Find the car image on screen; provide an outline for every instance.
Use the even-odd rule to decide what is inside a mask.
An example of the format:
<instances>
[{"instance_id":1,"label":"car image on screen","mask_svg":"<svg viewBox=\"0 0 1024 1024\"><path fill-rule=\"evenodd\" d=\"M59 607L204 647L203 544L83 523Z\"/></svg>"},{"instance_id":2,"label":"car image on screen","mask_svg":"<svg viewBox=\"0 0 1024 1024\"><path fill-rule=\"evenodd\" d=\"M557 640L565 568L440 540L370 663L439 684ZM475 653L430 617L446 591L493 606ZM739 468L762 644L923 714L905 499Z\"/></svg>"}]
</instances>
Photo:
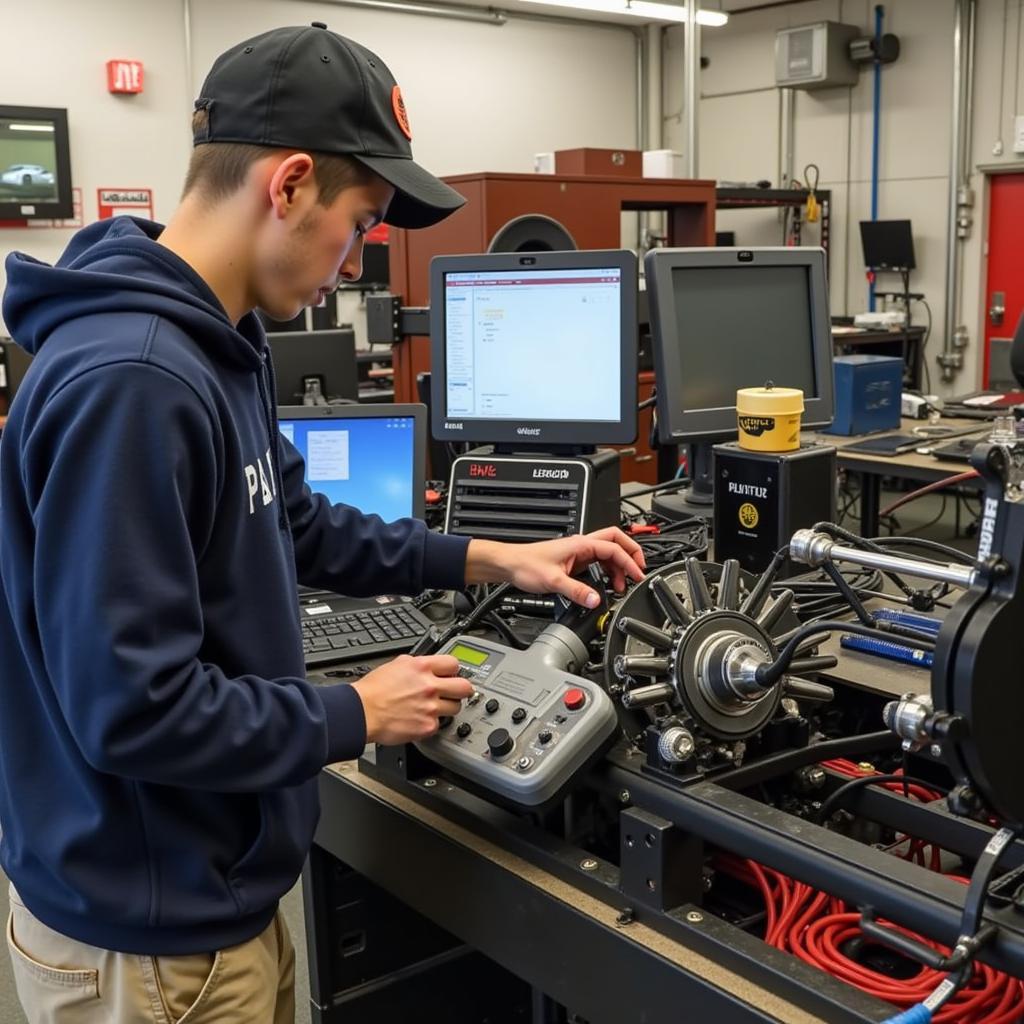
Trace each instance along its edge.
<instances>
[{"instance_id":1,"label":"car image on screen","mask_svg":"<svg viewBox=\"0 0 1024 1024\"><path fill-rule=\"evenodd\" d=\"M0 182L6 185L23 186L46 185L53 185L55 181L54 173L37 164L12 164L0 173Z\"/></svg>"}]
</instances>

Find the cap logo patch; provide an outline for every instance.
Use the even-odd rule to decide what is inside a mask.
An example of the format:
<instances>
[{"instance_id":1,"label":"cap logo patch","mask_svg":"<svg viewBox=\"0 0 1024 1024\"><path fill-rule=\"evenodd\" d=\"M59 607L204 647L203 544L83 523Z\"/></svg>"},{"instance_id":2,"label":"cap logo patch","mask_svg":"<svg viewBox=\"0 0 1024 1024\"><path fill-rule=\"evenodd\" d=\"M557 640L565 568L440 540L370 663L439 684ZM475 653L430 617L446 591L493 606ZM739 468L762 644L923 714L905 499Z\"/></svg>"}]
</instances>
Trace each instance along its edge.
<instances>
[{"instance_id":1,"label":"cap logo patch","mask_svg":"<svg viewBox=\"0 0 1024 1024\"><path fill-rule=\"evenodd\" d=\"M394 85L392 92L392 101L393 111L397 122L403 134L411 141L412 137L408 116L399 85Z\"/></svg>"}]
</instances>

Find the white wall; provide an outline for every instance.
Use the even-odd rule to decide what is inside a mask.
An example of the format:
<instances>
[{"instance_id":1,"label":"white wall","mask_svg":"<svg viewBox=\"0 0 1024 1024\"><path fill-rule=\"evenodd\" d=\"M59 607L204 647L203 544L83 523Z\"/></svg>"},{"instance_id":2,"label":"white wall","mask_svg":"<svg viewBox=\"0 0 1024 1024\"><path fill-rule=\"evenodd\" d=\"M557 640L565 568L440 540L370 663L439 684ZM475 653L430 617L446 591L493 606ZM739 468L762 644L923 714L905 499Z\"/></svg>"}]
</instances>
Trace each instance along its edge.
<instances>
[{"instance_id":1,"label":"white wall","mask_svg":"<svg viewBox=\"0 0 1024 1024\"><path fill-rule=\"evenodd\" d=\"M417 160L438 174L532 170L533 153L580 146L634 147L636 136L636 80L634 36L624 28L577 26L511 18L503 27L292 0L191 0L192 82L187 82L183 0L34 0L30 3L0 0L0 103L69 108L74 184L83 189L85 222L96 220L96 187L153 187L156 219L167 219L175 207L188 159L190 106L215 55L242 39L274 27L320 20L380 53L400 82L410 115ZM15 248L52 263L73 232L69 229L0 229L0 256ZM111 58L141 59L145 64L146 91L139 97L115 97L106 92L104 63ZM39 25L56 26L41 39ZM0 266L0 290L6 283Z\"/></svg>"},{"instance_id":2,"label":"white wall","mask_svg":"<svg viewBox=\"0 0 1024 1024\"><path fill-rule=\"evenodd\" d=\"M156 216L166 218L174 208L188 160L188 93L184 65L184 33L181 0L147 0L144 8L132 0L106 0L88 4L65 0L34 0L30 3L0 0L0 104L68 108L73 184L82 189L85 222L97 219L97 187L148 187L153 189ZM51 263L57 258L73 233L70 229L0 228L0 256L15 248ZM116 58L141 60L145 67L145 91L137 96L117 96L107 93L105 61ZM0 262L0 290L7 280Z\"/></svg>"},{"instance_id":3,"label":"white wall","mask_svg":"<svg viewBox=\"0 0 1024 1024\"><path fill-rule=\"evenodd\" d=\"M878 217L912 219L918 268L912 278L912 290L924 292L935 317L927 354L932 385L938 387L940 374L933 358L941 351L944 323L949 150L951 129L953 0L888 0L884 29L901 37L900 60L883 68ZM858 26L865 35L873 33L873 0L811 0L805 3L733 15L726 28L703 30L702 51L711 60L701 79L699 173L706 178L778 181L780 95L774 86L774 39L777 29L831 19ZM865 67L855 87L796 92L794 175L801 180L807 163L816 163L821 171L820 186L832 189L831 302L833 313L851 313L868 308L858 222L870 217L873 73ZM1003 56L1003 0L979 0L974 107L977 119L974 152L978 161L994 162L991 151L997 117L1000 65L1006 64L1004 138L1009 151L1018 0L1010 0L1009 43ZM978 204L972 238L965 251L963 320L972 334L965 369L947 391L962 392L975 386L980 363L979 320L984 179L975 173ZM682 147L682 30L674 27L666 35L665 74L666 146ZM722 211L718 219L720 229L735 230L740 244L779 244L782 230L776 212ZM926 323L926 311L916 306L915 322ZM818 243L812 228L804 233L805 244Z\"/></svg>"}]
</instances>

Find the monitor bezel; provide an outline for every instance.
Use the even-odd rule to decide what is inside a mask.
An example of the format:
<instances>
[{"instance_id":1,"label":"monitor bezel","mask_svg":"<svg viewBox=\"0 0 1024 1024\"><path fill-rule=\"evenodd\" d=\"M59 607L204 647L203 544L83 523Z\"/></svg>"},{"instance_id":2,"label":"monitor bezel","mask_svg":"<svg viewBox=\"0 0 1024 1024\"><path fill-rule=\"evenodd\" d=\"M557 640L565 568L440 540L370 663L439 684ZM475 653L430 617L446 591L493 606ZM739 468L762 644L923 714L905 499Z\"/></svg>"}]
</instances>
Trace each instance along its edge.
<instances>
[{"instance_id":1,"label":"monitor bezel","mask_svg":"<svg viewBox=\"0 0 1024 1024\"><path fill-rule=\"evenodd\" d=\"M7 120L30 120L53 122L57 183L57 202L38 202L0 201L0 221L24 221L72 219L74 215L73 186L71 179L70 152L67 109L8 105L0 105L0 118ZM31 208L33 212L25 213L26 208Z\"/></svg>"},{"instance_id":2,"label":"monitor bezel","mask_svg":"<svg viewBox=\"0 0 1024 1024\"><path fill-rule=\"evenodd\" d=\"M537 450L557 446L590 447L598 445L633 443L637 433L637 316L638 260L630 250L589 250L579 251L435 256L430 264L431 334L431 434L438 441L466 441ZM622 275L620 336L623 342L620 354L620 417L617 421L521 420L473 418L451 419L446 415L445 278L448 273L598 269L606 266L618 269ZM595 367L581 367L580 380L563 382L566 387L584 387Z\"/></svg>"},{"instance_id":3,"label":"monitor bezel","mask_svg":"<svg viewBox=\"0 0 1024 1024\"><path fill-rule=\"evenodd\" d=\"M666 344L665 332L678 322L672 275L675 270L764 266L806 267L809 273L813 362L819 395L804 397L803 428L826 426L832 422L834 410L833 348L826 273L826 257L823 249L811 247L743 247L715 248L652 249L645 258L646 285L649 294L657 397L658 435L661 443L672 444L732 439L737 435L736 405L704 409L683 409L665 382L679 381L682 376L682 358L678 345Z\"/></svg>"},{"instance_id":4,"label":"monitor bezel","mask_svg":"<svg viewBox=\"0 0 1024 1024\"><path fill-rule=\"evenodd\" d=\"M353 404L340 404L320 406L277 406L277 416L278 424L283 420L365 419L410 418L414 420L413 479L413 507L412 518L423 520L425 516L425 494L427 410L425 405L418 403L374 403L365 405Z\"/></svg>"}]
</instances>

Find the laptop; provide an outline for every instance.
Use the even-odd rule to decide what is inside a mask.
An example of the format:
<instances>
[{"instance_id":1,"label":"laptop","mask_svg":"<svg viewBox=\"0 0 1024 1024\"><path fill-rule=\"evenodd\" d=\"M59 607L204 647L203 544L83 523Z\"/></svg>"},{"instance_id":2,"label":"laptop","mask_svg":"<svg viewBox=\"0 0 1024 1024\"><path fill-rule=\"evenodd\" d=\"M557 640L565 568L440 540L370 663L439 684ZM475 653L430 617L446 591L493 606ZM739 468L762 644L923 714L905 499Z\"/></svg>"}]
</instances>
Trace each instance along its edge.
<instances>
[{"instance_id":1,"label":"laptop","mask_svg":"<svg viewBox=\"0 0 1024 1024\"><path fill-rule=\"evenodd\" d=\"M424 518L426 423L426 406L415 404L373 404L369 405L285 406L278 407L279 429L300 452L305 460L305 480L312 490L323 494L333 503L347 504L388 521L405 517ZM299 596L306 667L313 668L344 660L371 658L408 651L431 624L408 597L388 595L369 598L347 597L325 591L300 587Z\"/></svg>"}]
</instances>

